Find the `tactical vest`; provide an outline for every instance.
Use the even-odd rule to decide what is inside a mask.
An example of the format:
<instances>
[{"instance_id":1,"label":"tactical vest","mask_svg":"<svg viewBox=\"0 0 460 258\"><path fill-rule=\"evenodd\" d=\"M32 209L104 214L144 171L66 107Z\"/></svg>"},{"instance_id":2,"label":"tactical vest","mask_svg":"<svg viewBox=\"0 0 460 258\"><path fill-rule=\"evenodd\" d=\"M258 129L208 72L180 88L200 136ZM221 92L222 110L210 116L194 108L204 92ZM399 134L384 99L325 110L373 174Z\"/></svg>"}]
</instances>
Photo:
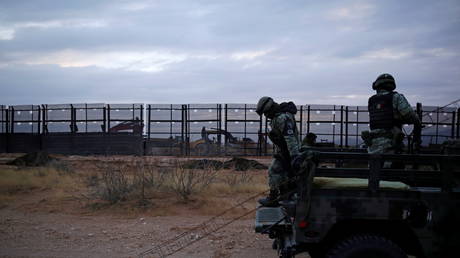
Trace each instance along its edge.
<instances>
[{"instance_id":1,"label":"tactical vest","mask_svg":"<svg viewBox=\"0 0 460 258\"><path fill-rule=\"evenodd\" d=\"M397 92L390 92L392 93L381 95L375 95L370 98L368 102L368 107L370 123L370 130L379 129L386 129L388 130L393 128L394 126L401 127L401 123L394 118L393 103L393 95Z\"/></svg>"}]
</instances>

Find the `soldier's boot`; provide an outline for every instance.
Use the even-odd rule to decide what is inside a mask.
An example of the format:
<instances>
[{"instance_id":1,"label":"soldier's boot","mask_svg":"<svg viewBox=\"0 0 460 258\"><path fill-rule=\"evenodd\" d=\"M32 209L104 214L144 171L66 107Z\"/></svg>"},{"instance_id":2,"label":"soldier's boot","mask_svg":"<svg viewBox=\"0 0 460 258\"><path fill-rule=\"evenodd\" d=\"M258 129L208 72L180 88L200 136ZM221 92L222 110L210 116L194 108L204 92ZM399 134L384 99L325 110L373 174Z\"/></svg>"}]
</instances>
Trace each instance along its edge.
<instances>
[{"instance_id":1,"label":"soldier's boot","mask_svg":"<svg viewBox=\"0 0 460 258\"><path fill-rule=\"evenodd\" d=\"M275 207L279 206L278 199L279 195L277 190L270 190L270 192L268 196L264 198L258 200L258 201L262 206L269 207Z\"/></svg>"}]
</instances>

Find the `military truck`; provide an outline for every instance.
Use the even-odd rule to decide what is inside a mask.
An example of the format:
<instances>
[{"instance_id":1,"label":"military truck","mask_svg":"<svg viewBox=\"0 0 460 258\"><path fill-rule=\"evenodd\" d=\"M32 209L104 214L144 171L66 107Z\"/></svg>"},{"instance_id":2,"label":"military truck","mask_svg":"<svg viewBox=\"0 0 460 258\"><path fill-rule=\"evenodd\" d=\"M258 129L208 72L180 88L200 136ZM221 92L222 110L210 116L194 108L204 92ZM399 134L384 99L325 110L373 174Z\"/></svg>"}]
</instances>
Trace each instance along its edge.
<instances>
[{"instance_id":1,"label":"military truck","mask_svg":"<svg viewBox=\"0 0 460 258\"><path fill-rule=\"evenodd\" d=\"M459 173L460 155L408 155L373 155L362 153L329 152L318 154L315 162L311 161L305 162L302 170L292 180L296 181L297 188L280 199L280 207L259 207L256 213L255 229L257 233L266 234L274 240L273 247L280 257L292 257L306 251L312 258L325 257L333 258L370 257L460 257L460 202ZM366 160L368 165L363 167L337 167L336 164L344 164L349 160ZM382 168L383 161L399 163L399 169ZM323 162L331 160L343 161L334 164Z\"/></svg>"}]
</instances>

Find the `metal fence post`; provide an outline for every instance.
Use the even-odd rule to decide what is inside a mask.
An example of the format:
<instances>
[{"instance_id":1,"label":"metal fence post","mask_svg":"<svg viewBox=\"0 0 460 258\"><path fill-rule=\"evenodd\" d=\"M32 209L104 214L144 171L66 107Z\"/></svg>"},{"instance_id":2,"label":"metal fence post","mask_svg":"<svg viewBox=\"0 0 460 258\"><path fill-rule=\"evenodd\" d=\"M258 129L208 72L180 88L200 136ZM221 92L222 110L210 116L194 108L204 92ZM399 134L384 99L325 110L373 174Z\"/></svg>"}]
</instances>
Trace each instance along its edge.
<instances>
[{"instance_id":1,"label":"metal fence post","mask_svg":"<svg viewBox=\"0 0 460 258\"><path fill-rule=\"evenodd\" d=\"M225 104L224 117L224 129L227 133L228 129L228 104ZM227 154L227 150L228 140L229 140L226 134L224 136L224 152L225 156Z\"/></svg>"},{"instance_id":2,"label":"metal fence post","mask_svg":"<svg viewBox=\"0 0 460 258\"><path fill-rule=\"evenodd\" d=\"M111 111L110 104L107 104L107 130L109 135L112 132L110 131L111 125Z\"/></svg>"},{"instance_id":3,"label":"metal fence post","mask_svg":"<svg viewBox=\"0 0 460 258\"><path fill-rule=\"evenodd\" d=\"M452 114L451 130L451 138L455 138L455 123L456 111L453 111Z\"/></svg>"},{"instance_id":4,"label":"metal fence post","mask_svg":"<svg viewBox=\"0 0 460 258\"><path fill-rule=\"evenodd\" d=\"M307 112L307 135L310 131L310 125L311 117L310 110L311 112L311 107L312 106L308 105Z\"/></svg>"},{"instance_id":5,"label":"metal fence post","mask_svg":"<svg viewBox=\"0 0 460 258\"><path fill-rule=\"evenodd\" d=\"M340 111L340 148L343 148L343 136L344 138L343 131L343 117L344 109L343 111L343 106L342 104Z\"/></svg>"},{"instance_id":6,"label":"metal fence post","mask_svg":"<svg viewBox=\"0 0 460 258\"><path fill-rule=\"evenodd\" d=\"M11 107L11 115L10 119L11 127L11 133L14 134L14 128L15 124L14 120L15 120L14 118L15 114L14 107Z\"/></svg>"},{"instance_id":7,"label":"metal fence post","mask_svg":"<svg viewBox=\"0 0 460 258\"><path fill-rule=\"evenodd\" d=\"M147 137L148 141L150 140L151 128L151 106L149 103L148 108L148 116L146 120L147 122Z\"/></svg>"},{"instance_id":8,"label":"metal fence post","mask_svg":"<svg viewBox=\"0 0 460 258\"><path fill-rule=\"evenodd\" d=\"M345 113L345 147L347 148L349 147L348 140L349 140L348 133L349 117L349 108L350 107L346 106Z\"/></svg>"},{"instance_id":9,"label":"metal fence post","mask_svg":"<svg viewBox=\"0 0 460 258\"><path fill-rule=\"evenodd\" d=\"M457 118L456 133L456 138L460 138L460 108L458 108L457 111Z\"/></svg>"}]
</instances>

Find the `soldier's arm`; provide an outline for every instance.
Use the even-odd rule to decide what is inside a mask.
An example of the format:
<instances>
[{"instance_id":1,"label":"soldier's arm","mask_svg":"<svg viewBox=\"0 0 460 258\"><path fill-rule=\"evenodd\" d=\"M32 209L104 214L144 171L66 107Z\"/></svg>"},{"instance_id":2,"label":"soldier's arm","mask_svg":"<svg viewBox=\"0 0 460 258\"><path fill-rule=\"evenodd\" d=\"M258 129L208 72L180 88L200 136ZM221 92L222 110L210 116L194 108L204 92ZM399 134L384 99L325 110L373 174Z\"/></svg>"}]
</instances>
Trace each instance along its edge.
<instances>
[{"instance_id":1,"label":"soldier's arm","mask_svg":"<svg viewBox=\"0 0 460 258\"><path fill-rule=\"evenodd\" d=\"M417 126L421 125L420 119L419 118L407 100L404 96L404 95L397 93L396 95L395 93L396 108L401 118L404 123L413 124Z\"/></svg>"},{"instance_id":2,"label":"soldier's arm","mask_svg":"<svg viewBox=\"0 0 460 258\"><path fill-rule=\"evenodd\" d=\"M286 142L290 156L293 157L299 155L299 142L296 135L296 133L295 126L296 128L295 121L294 121L290 119L285 119L284 124L283 132L283 136Z\"/></svg>"}]
</instances>

